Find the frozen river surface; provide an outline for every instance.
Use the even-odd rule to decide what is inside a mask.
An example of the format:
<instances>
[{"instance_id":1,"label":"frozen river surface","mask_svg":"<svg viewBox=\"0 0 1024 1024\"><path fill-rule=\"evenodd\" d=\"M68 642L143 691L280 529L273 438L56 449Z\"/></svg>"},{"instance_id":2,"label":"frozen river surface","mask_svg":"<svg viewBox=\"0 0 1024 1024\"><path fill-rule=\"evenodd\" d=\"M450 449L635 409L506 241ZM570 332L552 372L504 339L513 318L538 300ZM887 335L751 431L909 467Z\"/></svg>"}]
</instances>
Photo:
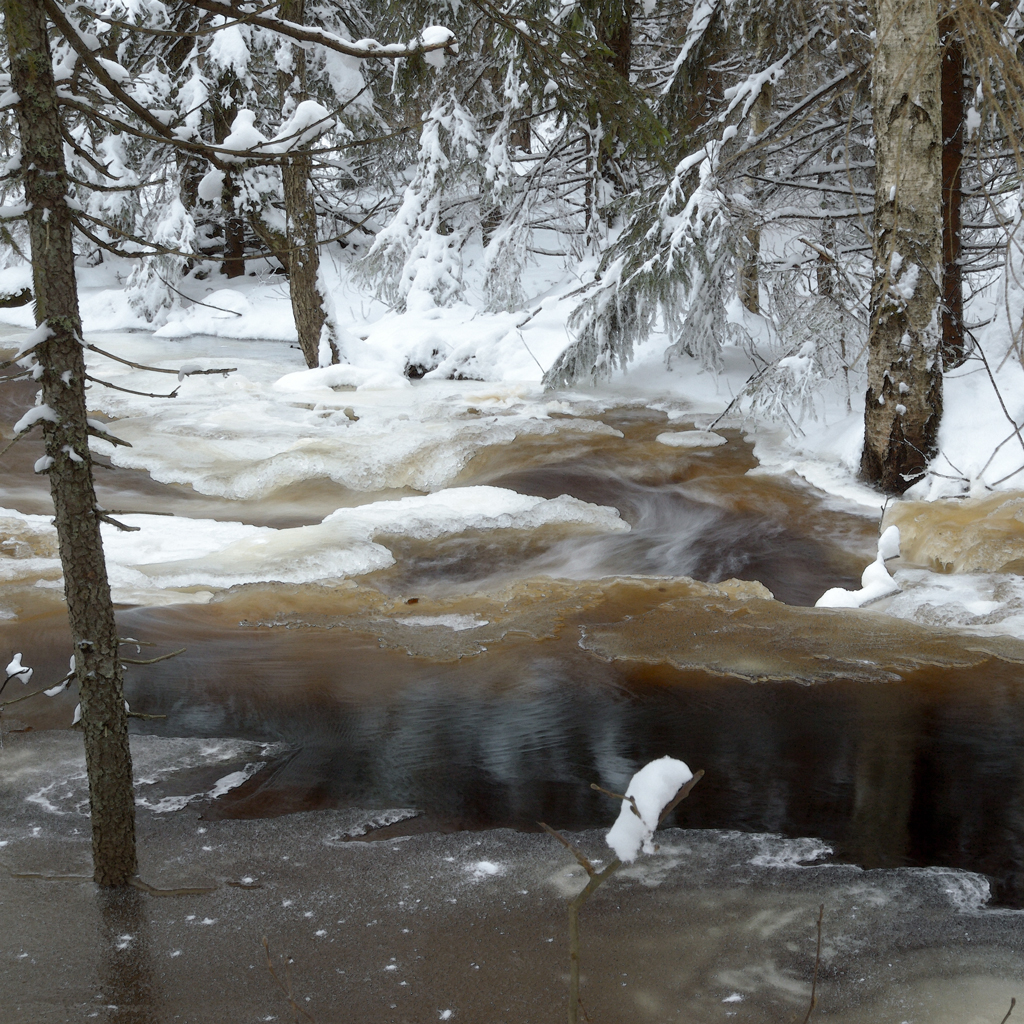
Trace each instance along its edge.
<instances>
[{"instance_id":1,"label":"frozen river surface","mask_svg":"<svg viewBox=\"0 0 1024 1024\"><path fill-rule=\"evenodd\" d=\"M146 336L110 335L102 345L134 360L239 366L236 375L189 378L172 404L116 392L93 393L97 413L134 447L100 454L100 500L142 531L105 537L123 633L148 643L141 658L186 648L173 660L128 669L131 707L157 719L133 720L143 877L161 889L210 889L194 894L104 896L89 883L87 809L78 735L67 731L75 695L19 703L6 712L0 764L1 1020L287 1020L259 943L291 957L295 996L319 1021L561 1020L564 994L564 902L578 884L564 850L537 830L538 819L567 830L599 829L615 815L590 782L620 791L643 762L669 753L707 771L653 857L604 888L585 910L585 1000L594 1020L802 1020L814 965L814 920L825 903L820 1014L842 1021L1000 1021L1021 977L1020 911L1024 901L1024 748L1022 598L1011 573L977 574L950 600L953 577L907 565L892 613L810 608L829 587L853 588L874 553L879 518L787 477L758 472L750 443L735 429L708 436L702 409L601 393L550 396L531 386L439 381L359 390L332 372L289 373L287 346L191 339L171 355ZM66 672L68 642L44 481L32 474L39 444L27 439L0 466L0 647L20 651L43 683ZM98 371L142 392L157 387L145 374L98 358ZM33 397L29 384L0 391L6 425ZM579 840L602 857L598 831Z\"/></svg>"}]
</instances>

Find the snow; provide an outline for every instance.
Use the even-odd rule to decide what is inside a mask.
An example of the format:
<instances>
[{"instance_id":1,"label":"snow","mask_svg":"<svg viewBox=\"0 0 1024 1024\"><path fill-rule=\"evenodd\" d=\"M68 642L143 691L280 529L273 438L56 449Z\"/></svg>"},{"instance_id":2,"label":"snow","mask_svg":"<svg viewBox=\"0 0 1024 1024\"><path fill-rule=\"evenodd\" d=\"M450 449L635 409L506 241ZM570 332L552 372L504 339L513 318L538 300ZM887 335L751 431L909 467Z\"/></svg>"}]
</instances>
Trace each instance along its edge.
<instances>
[{"instance_id":1,"label":"snow","mask_svg":"<svg viewBox=\"0 0 1024 1024\"><path fill-rule=\"evenodd\" d=\"M633 798L633 802L623 800L619 815L606 837L607 845L614 850L619 860L626 864L633 863L642 848L647 853L653 853L652 836L658 825L660 815L682 786L693 778L693 774L685 763L667 755L649 763L633 775L624 795Z\"/></svg>"},{"instance_id":2,"label":"snow","mask_svg":"<svg viewBox=\"0 0 1024 1024\"><path fill-rule=\"evenodd\" d=\"M5 673L5 678L9 679L13 678L26 685L31 679L33 673L33 669L22 664L22 653L16 653L6 668Z\"/></svg>"},{"instance_id":3,"label":"snow","mask_svg":"<svg viewBox=\"0 0 1024 1024\"><path fill-rule=\"evenodd\" d=\"M681 431L663 432L656 437L656 441L662 444L674 447L689 448L712 448L727 443L727 438L712 431L706 430L691 430L689 431Z\"/></svg>"},{"instance_id":4,"label":"snow","mask_svg":"<svg viewBox=\"0 0 1024 1024\"><path fill-rule=\"evenodd\" d=\"M446 489L430 494L336 510L317 525L280 529L206 519L131 514L118 517L125 525L141 527L138 532L123 532L107 524L100 526L115 600L128 603L147 603L154 600L153 590L202 587L220 588L262 581L303 583L361 575L395 563L389 548L376 540L378 535L428 540L472 530L507 530L534 531L551 525L586 532L624 533L630 529L615 509L587 503L565 495L551 499L522 495L503 488L480 486ZM487 624L477 617L455 615L431 618L411 617L399 621L412 626L441 626L458 632ZM0 518L9 519L46 536L55 534L46 517L26 517L14 510L0 509ZM39 572L39 560L16 560L10 572ZM182 600L202 599L200 594L181 595ZM60 572L55 558L49 560L52 572ZM6 565L0 560L0 579Z\"/></svg>"},{"instance_id":5,"label":"snow","mask_svg":"<svg viewBox=\"0 0 1024 1024\"><path fill-rule=\"evenodd\" d=\"M861 580L861 590L851 591L841 588L834 588L827 591L818 600L815 606L825 608L859 608L897 592L900 588L885 566L886 561L899 555L900 532L897 526L889 526L878 540L878 552L875 560L865 568Z\"/></svg>"},{"instance_id":6,"label":"snow","mask_svg":"<svg viewBox=\"0 0 1024 1024\"><path fill-rule=\"evenodd\" d=\"M22 433L32 428L36 423L45 422L58 423L58 417L55 411L47 405L38 405L28 410L13 426L14 433Z\"/></svg>"},{"instance_id":7,"label":"snow","mask_svg":"<svg viewBox=\"0 0 1024 1024\"><path fill-rule=\"evenodd\" d=\"M616 512L562 498L521 500L523 496L476 494L462 485L478 460L534 442L563 447L616 432L599 418L604 411L630 402L666 412L670 421L655 440L686 455L724 444L724 436L710 429L751 377L752 363L741 345L724 345L720 372L707 372L686 356L664 368L664 334L638 346L635 360L609 383L565 392L544 391L539 380L567 344L566 323L580 278L563 273L560 262L540 257L523 274L524 308L515 312L484 312L471 286L464 300L444 308L425 301L396 314L370 295L336 250L326 249L322 273L334 306L344 363L308 371L299 357L286 282L257 265L230 283L216 273L181 285L196 302L181 301L154 332L126 300L117 261L79 270L82 314L89 340L124 357L170 369L237 366L231 376L186 376L173 403L94 388L89 406L114 421L107 428L134 446L116 449L93 437L90 445L120 466L230 502L269 498L318 480L338 484L358 510L285 531L247 525L240 514L187 518L127 517L142 533L125 535L103 526L115 592L124 602L205 601L221 587L263 580L306 582L359 575L394 563L388 535L427 540L475 529L532 531L556 526L581 531L626 532ZM1007 493L1024 486L1024 452L1010 422L1024 422L1024 372L1010 352L1014 325L1004 311L1018 301L1012 285L997 285L973 299L977 321L993 319L975 332L996 383L976 359L947 374L935 470L906 495L923 501ZM745 429L759 464L750 472L795 477L826 493L831 506L877 521L886 499L858 479L863 430L863 390L836 377L790 427L751 417L745 398L721 421L722 429ZM973 632L1023 633L1019 595L1008 575L977 570L920 575L936 565L906 559L890 574L885 550L866 567L859 590L822 595L821 607L860 607ZM55 550L0 561L0 580L60 586ZM160 392L173 380L117 364L87 351L89 371L123 387ZM49 331L35 326L31 306L0 309L2 321L22 328L8 347L22 354ZM53 535L47 521L0 510L18 523L16 545ZM471 631L481 622L457 616L432 622L401 619L406 628ZM32 283L27 266L0 270L0 291L16 292ZM241 112L232 147L263 139L251 111ZM293 130L313 129L323 109L314 104L291 113ZM894 260L892 275L907 289L916 268ZM36 405L16 424L21 430L53 413ZM223 58L247 60L244 37L236 36ZM201 186L210 199L219 199L221 181L215 172ZM359 61L335 55L353 85ZM47 455L34 463L41 474L52 467ZM799 352L788 358L790 370L804 366ZM484 256L469 243L470 261Z\"/></svg>"},{"instance_id":8,"label":"snow","mask_svg":"<svg viewBox=\"0 0 1024 1024\"><path fill-rule=\"evenodd\" d=\"M488 625L488 621L471 615L448 614L437 616L409 616L394 620L397 623L404 626L418 627L426 627L439 626L457 632L473 629Z\"/></svg>"}]
</instances>

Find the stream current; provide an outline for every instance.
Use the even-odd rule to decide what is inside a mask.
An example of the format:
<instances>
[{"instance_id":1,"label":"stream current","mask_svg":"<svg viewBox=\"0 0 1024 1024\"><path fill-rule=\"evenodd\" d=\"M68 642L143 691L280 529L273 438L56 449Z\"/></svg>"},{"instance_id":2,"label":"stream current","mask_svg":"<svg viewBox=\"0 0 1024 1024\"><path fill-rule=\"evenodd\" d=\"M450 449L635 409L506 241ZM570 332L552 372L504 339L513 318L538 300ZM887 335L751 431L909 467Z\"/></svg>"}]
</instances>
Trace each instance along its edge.
<instances>
[{"instance_id":1,"label":"stream current","mask_svg":"<svg viewBox=\"0 0 1024 1024\"><path fill-rule=\"evenodd\" d=\"M210 603L120 608L122 633L151 643L141 657L187 648L174 660L129 668L125 692L134 709L164 718L132 722L132 731L157 736L224 737L284 744L266 767L204 809L208 819L273 817L297 811L368 806L414 808L421 814L379 829L374 836L501 827L535 831L540 820L568 830L606 826L616 810L589 783L620 791L639 765L668 753L708 773L673 821L685 826L822 838L834 847L837 859L870 867L945 865L987 874L999 904L1024 907L1024 686L1014 645L934 631L869 613L806 611L828 587L853 587L873 553L878 525L795 481L756 472L750 445L734 430L722 447L680 450L654 440L669 425L664 412L621 405L588 414L612 430L584 435L555 432L485 447L459 471L455 486L487 485L548 499L564 495L618 510L630 532L583 532L560 528L464 530L433 539L380 535L395 564L351 579L301 584L258 582L217 591ZM284 529L318 523L333 510L415 492L400 488L362 494L325 479L306 479L258 498L226 498L155 480L142 469L97 470L100 500L108 508L144 509ZM21 583L12 590L16 617L0 621L0 647L21 651L43 681L66 672L68 637L58 590ZM31 472L42 448L34 438L17 444L0 464L0 505L30 514L48 514L45 482ZM11 731L63 728L75 697L22 703L4 722ZM0 389L4 434L35 393L29 384Z\"/></svg>"}]
</instances>

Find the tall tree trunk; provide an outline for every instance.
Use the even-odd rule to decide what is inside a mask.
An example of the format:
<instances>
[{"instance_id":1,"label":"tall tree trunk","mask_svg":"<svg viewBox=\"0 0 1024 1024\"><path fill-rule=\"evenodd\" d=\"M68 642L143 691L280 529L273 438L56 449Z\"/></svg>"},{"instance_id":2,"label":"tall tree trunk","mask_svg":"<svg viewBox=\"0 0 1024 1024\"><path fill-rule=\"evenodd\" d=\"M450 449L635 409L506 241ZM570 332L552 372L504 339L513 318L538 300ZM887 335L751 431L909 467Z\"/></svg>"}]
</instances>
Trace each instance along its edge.
<instances>
[{"instance_id":1,"label":"tall tree trunk","mask_svg":"<svg viewBox=\"0 0 1024 1024\"><path fill-rule=\"evenodd\" d=\"M228 171L224 175L221 197L224 235L224 248L221 272L230 279L245 275L244 247L245 239L245 222L236 205L239 189L234 173ZM241 84L232 69L223 73L217 83L217 90L211 98L210 106L215 144L220 144L227 138L239 108Z\"/></svg>"},{"instance_id":2,"label":"tall tree trunk","mask_svg":"<svg viewBox=\"0 0 1024 1024\"><path fill-rule=\"evenodd\" d=\"M875 138L874 275L871 299L864 446L860 470L865 478L888 492L901 493L922 476L935 449L942 404L940 300L939 284L942 258L942 166L941 58L938 35L937 0L875 0L875 53L872 68L872 101Z\"/></svg>"},{"instance_id":3,"label":"tall tree trunk","mask_svg":"<svg viewBox=\"0 0 1024 1024\"><path fill-rule=\"evenodd\" d=\"M80 695L90 798L95 882L110 886L126 884L137 873L132 772L116 626L101 541L88 440L85 393L85 371L74 262L72 224L67 201L67 178L45 16L40 0L4 0L5 28L9 51L12 86L20 98L17 113L33 269L36 323L48 331L33 353L40 368L43 404L52 410L53 422L43 421L50 480Z\"/></svg>"},{"instance_id":4,"label":"tall tree trunk","mask_svg":"<svg viewBox=\"0 0 1024 1024\"><path fill-rule=\"evenodd\" d=\"M759 314L760 310L759 285L759 257L761 234L759 227L753 225L746 231L747 251L740 269L739 291L741 302L750 313ZM773 87L766 82L762 86L754 105L752 121L753 133L759 137L769 125ZM758 27L757 40L758 60L763 61L769 50L770 45L769 26L767 20L762 20ZM757 199L763 192L762 186L753 179L748 179L747 185L752 198ZM758 161L758 170L762 177L767 166L763 155Z\"/></svg>"},{"instance_id":5,"label":"tall tree trunk","mask_svg":"<svg viewBox=\"0 0 1024 1024\"><path fill-rule=\"evenodd\" d=\"M966 357L963 321L963 296L962 267L960 263L962 223L962 173L964 134L964 88L965 58L962 43L956 35L952 19L945 19L940 29L944 44L941 86L942 118L942 211L943 237L942 276L942 348L943 366L947 369L961 365Z\"/></svg>"},{"instance_id":6,"label":"tall tree trunk","mask_svg":"<svg viewBox=\"0 0 1024 1024\"><path fill-rule=\"evenodd\" d=\"M311 185L312 160L309 154L299 149L282 166L283 190L287 224L288 268L291 303L300 347L308 368L338 362L340 358L335 335L325 309L325 296L321 293L319 248L317 244L317 215ZM291 48L293 63L292 71L279 73L282 108L293 107L306 98L306 62L304 50L294 44ZM283 18L300 23L304 21L304 0L285 0L281 9Z\"/></svg>"}]
</instances>

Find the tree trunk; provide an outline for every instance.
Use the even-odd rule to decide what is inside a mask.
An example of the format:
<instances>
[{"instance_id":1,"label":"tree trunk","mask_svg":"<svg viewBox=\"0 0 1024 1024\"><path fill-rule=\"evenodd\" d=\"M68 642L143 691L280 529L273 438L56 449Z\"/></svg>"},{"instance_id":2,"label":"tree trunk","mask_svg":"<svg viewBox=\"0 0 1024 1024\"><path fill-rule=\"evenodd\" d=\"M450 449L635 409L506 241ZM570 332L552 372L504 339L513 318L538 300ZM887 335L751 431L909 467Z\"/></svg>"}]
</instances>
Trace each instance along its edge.
<instances>
[{"instance_id":1,"label":"tree trunk","mask_svg":"<svg viewBox=\"0 0 1024 1024\"><path fill-rule=\"evenodd\" d=\"M227 171L224 175L221 197L224 235L223 261L221 265L222 273L230 279L245 275L244 247L245 239L245 222L236 205L239 190L234 173ZM239 108L241 85L233 70L223 72L217 83L217 88L211 97L210 106L215 144L220 144L227 138Z\"/></svg>"},{"instance_id":2,"label":"tree trunk","mask_svg":"<svg viewBox=\"0 0 1024 1024\"><path fill-rule=\"evenodd\" d=\"M321 293L319 248L317 242L317 217L311 186L312 161L308 153L299 150L282 165L283 190L287 225L288 267L291 303L300 347L308 368L339 362L339 353L334 332L325 309L325 296ZM282 108L293 107L306 98L306 63L304 50L292 45L293 71L279 73ZM285 0L281 7L282 18L300 23L304 21L304 0Z\"/></svg>"},{"instance_id":3,"label":"tree trunk","mask_svg":"<svg viewBox=\"0 0 1024 1024\"><path fill-rule=\"evenodd\" d=\"M962 223L962 173L964 134L964 87L965 59L962 43L955 34L952 19L946 19L940 28L945 46L942 61L941 97L942 109L942 221L943 228L942 287L942 348L943 366L947 369L961 365L966 358L964 341L962 267L960 263Z\"/></svg>"},{"instance_id":4,"label":"tree trunk","mask_svg":"<svg viewBox=\"0 0 1024 1024\"><path fill-rule=\"evenodd\" d=\"M922 476L934 451L941 413L942 389L940 347L941 338L939 290L942 255L942 202L941 59L938 36L937 0L875 0L876 43L872 74L872 99L876 152L874 224L874 276L871 299L864 445L861 464L863 477L890 493L901 493Z\"/></svg>"},{"instance_id":5,"label":"tree trunk","mask_svg":"<svg viewBox=\"0 0 1024 1024\"><path fill-rule=\"evenodd\" d=\"M36 323L49 329L47 337L35 349L43 402L54 414L55 422L43 421L50 480L80 696L90 797L95 882L110 886L126 884L136 873L133 781L116 625L104 560L88 442L85 393L85 371L75 274L71 216L67 201L67 179L45 15L39 0L4 0L5 28L10 55L11 85L20 98L17 113L33 269Z\"/></svg>"},{"instance_id":6,"label":"tree trunk","mask_svg":"<svg viewBox=\"0 0 1024 1024\"><path fill-rule=\"evenodd\" d=\"M741 302L748 311L756 315L760 313L759 278L759 258L761 235L759 227L755 223L746 231L747 250L740 268L739 291ZM752 112L752 128L756 136L761 135L769 126L773 88L766 82L762 86ZM769 50L769 27L766 20L762 20L758 27L757 49L759 61L763 62ZM763 197L763 187L755 179L748 179L747 186L756 209L758 199ZM759 174L763 176L766 168L766 161L762 155L757 164Z\"/></svg>"}]
</instances>

